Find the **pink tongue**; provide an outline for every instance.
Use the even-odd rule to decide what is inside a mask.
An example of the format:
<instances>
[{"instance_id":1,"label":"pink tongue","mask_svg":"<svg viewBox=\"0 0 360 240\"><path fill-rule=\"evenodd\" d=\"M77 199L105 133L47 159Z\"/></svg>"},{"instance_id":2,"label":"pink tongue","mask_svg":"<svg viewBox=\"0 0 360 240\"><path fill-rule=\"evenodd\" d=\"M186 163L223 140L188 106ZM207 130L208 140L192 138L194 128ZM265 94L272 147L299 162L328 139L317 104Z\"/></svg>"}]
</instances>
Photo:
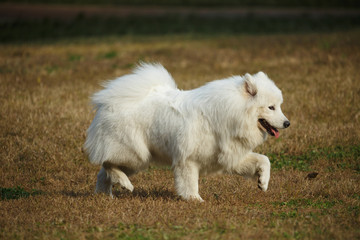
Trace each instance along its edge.
<instances>
[{"instance_id":1,"label":"pink tongue","mask_svg":"<svg viewBox=\"0 0 360 240\"><path fill-rule=\"evenodd\" d=\"M275 129L271 129L271 131L274 133L276 140L279 136L279 132L274 130Z\"/></svg>"}]
</instances>

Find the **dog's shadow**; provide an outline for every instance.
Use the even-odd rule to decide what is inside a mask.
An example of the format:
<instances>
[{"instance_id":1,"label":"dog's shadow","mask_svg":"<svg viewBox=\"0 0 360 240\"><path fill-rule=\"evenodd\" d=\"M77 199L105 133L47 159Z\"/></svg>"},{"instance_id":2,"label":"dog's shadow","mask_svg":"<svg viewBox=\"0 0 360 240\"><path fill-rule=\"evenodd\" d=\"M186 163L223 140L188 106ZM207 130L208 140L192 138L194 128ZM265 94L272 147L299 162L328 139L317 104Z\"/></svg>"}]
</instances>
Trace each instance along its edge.
<instances>
[{"instance_id":1,"label":"dog's shadow","mask_svg":"<svg viewBox=\"0 0 360 240\"><path fill-rule=\"evenodd\" d=\"M113 194L114 198L120 198L118 199L129 198L152 199L158 199L169 200L176 201L181 199L171 191L167 189L160 188L160 189L156 188L148 189L139 188L135 188L133 192L125 191L127 190L123 189L113 191Z\"/></svg>"},{"instance_id":2,"label":"dog's shadow","mask_svg":"<svg viewBox=\"0 0 360 240\"><path fill-rule=\"evenodd\" d=\"M127 199L131 198L150 199L161 199L166 200L177 201L181 199L171 191L170 190L161 188L162 189L155 188L151 189L135 188L133 192L128 191L125 189L113 189L113 195L114 199ZM69 197L76 198L95 196L96 194L93 192L78 192L70 190L71 191L61 191L60 195L64 195ZM107 196L104 194L100 194L105 196Z\"/></svg>"},{"instance_id":3,"label":"dog's shadow","mask_svg":"<svg viewBox=\"0 0 360 240\"><path fill-rule=\"evenodd\" d=\"M65 195L65 196L74 198L87 197L91 196L95 193L89 192L76 192L72 190L64 190L60 192L61 195Z\"/></svg>"}]
</instances>

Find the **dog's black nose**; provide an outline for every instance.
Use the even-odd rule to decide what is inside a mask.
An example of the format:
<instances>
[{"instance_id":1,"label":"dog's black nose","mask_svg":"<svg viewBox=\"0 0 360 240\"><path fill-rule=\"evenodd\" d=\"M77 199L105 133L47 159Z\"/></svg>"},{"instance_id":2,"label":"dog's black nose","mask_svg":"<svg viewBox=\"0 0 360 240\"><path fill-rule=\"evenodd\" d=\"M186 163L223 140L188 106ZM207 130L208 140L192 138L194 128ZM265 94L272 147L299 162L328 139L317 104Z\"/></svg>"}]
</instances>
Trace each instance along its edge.
<instances>
[{"instance_id":1,"label":"dog's black nose","mask_svg":"<svg viewBox=\"0 0 360 240\"><path fill-rule=\"evenodd\" d=\"M289 121L285 121L283 124L284 128L286 128L290 126L290 122Z\"/></svg>"}]
</instances>

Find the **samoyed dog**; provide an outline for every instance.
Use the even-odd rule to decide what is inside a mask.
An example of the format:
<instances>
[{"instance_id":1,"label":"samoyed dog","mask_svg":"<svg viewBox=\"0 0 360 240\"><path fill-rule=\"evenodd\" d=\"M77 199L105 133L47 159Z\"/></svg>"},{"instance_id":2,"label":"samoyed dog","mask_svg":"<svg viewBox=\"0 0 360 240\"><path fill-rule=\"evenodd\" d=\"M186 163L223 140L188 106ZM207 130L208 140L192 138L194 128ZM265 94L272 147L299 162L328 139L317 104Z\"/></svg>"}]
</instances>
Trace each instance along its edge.
<instances>
[{"instance_id":1,"label":"samoyed dog","mask_svg":"<svg viewBox=\"0 0 360 240\"><path fill-rule=\"evenodd\" d=\"M201 87L187 91L179 90L172 77L162 65L142 63L130 74L105 83L104 89L93 95L92 101L95 106L96 114L87 132L85 148L91 163L103 166L97 176L96 192L112 195L112 185L119 184L132 192L134 188L128 177L146 168L153 162L169 164L173 168L177 194L187 201L192 199L203 201L199 193L198 181L200 174L227 172L258 179L258 186L263 192L267 190L270 177L270 161L266 156L252 152L254 148L265 141L268 135L279 138L278 129L288 128L290 123L283 113L280 107L283 101L282 93L263 71L253 75L235 76L220 80L213 81Z\"/></svg>"}]
</instances>

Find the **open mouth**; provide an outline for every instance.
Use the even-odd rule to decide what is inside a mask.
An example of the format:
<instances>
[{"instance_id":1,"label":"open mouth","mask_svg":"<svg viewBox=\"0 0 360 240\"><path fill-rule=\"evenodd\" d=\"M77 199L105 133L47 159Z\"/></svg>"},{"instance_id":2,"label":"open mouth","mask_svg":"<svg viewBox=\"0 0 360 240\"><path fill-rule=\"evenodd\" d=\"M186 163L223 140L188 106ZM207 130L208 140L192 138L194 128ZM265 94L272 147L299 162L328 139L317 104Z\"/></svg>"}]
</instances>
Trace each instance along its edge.
<instances>
[{"instance_id":1,"label":"open mouth","mask_svg":"<svg viewBox=\"0 0 360 240\"><path fill-rule=\"evenodd\" d=\"M279 133L277 129L269 124L265 119L260 119L258 120L261 125L271 136L275 136L275 138L278 138L279 137Z\"/></svg>"}]
</instances>

